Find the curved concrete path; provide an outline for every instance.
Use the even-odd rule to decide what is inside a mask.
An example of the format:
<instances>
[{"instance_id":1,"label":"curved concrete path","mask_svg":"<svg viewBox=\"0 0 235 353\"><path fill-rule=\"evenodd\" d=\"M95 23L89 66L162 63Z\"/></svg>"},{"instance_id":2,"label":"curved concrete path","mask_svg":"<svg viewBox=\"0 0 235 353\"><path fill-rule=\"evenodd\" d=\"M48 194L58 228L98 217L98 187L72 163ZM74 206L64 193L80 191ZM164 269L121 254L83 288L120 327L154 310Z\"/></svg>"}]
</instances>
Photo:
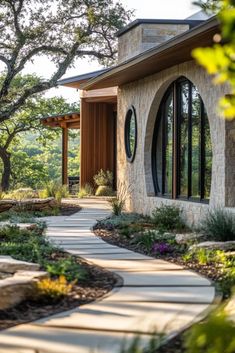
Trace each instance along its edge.
<instances>
[{"instance_id":1,"label":"curved concrete path","mask_svg":"<svg viewBox=\"0 0 235 353\"><path fill-rule=\"evenodd\" d=\"M102 300L28 324L9 329L0 333L0 352L41 353L45 352L62 353L119 353L123 340L132 340L137 334L141 336L144 346L153 331L164 332L169 336L174 335L197 320L203 317L215 299L215 289L208 280L195 273L174 264L159 260L108 244L95 236L90 229L95 224L97 219L101 219L109 215L110 211L106 202L94 200L81 200L82 211L68 217L47 217L48 229L47 234L50 239L70 253L75 254L118 274L123 278L123 286L117 287Z\"/></svg>"}]
</instances>

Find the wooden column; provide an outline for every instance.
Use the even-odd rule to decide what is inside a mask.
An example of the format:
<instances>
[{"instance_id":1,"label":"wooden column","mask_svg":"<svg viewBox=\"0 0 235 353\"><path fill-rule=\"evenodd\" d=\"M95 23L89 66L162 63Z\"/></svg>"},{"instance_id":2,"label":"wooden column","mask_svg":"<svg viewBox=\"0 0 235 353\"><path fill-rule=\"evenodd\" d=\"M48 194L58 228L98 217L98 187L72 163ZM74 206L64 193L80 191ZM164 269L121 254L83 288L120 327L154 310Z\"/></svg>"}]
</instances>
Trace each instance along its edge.
<instances>
[{"instance_id":1,"label":"wooden column","mask_svg":"<svg viewBox=\"0 0 235 353\"><path fill-rule=\"evenodd\" d=\"M62 127L62 183L63 185L67 185L68 183L68 129L66 125Z\"/></svg>"}]
</instances>

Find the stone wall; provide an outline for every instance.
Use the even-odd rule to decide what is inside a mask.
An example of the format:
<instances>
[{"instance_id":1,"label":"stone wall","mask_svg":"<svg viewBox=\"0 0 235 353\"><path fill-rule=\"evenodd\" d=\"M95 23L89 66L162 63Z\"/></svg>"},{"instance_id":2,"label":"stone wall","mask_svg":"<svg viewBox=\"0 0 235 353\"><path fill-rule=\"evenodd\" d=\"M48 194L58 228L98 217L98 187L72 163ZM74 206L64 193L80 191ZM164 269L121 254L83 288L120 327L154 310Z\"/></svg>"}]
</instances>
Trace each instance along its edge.
<instances>
[{"instance_id":1,"label":"stone wall","mask_svg":"<svg viewBox=\"0 0 235 353\"><path fill-rule=\"evenodd\" d=\"M140 24L129 31L125 33L118 38L118 59L119 63L127 60L153 47L155 47L165 42L173 37L182 33L189 29L189 24L148 24L144 23Z\"/></svg>"},{"instance_id":2,"label":"stone wall","mask_svg":"<svg viewBox=\"0 0 235 353\"><path fill-rule=\"evenodd\" d=\"M118 153L117 160L117 170L119 183L118 187L125 185L132 189L127 204L128 210L146 214L150 214L154 208L163 202L169 204L175 204L181 206L184 211L184 214L189 224L196 224L208 208L218 205L231 207L235 206L235 122L225 122L225 120L218 116L217 107L217 103L220 96L229 92L228 87L216 86L213 85L211 79L202 68L199 67L192 61L178 65L146 78L121 87L118 96L118 116L117 149ZM177 200L172 200L154 196L154 188L152 179L151 162L151 149L153 130L158 109L163 96L170 83L181 76L184 76L193 82L198 89L206 107L209 119L213 152L212 175L211 196L209 205L200 203ZM126 161L124 142L124 124L126 111L131 104L135 106L137 115L138 133L138 138L135 161L131 164Z\"/></svg>"}]
</instances>

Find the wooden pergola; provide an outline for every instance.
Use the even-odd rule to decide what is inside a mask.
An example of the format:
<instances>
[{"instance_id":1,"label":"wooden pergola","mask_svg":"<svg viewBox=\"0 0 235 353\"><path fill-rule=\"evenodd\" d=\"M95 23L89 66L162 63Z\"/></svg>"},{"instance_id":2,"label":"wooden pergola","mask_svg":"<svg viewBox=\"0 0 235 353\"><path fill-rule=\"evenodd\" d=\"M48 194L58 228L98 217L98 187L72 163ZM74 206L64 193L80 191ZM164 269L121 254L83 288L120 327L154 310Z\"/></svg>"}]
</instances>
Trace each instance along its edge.
<instances>
[{"instance_id":1,"label":"wooden pergola","mask_svg":"<svg viewBox=\"0 0 235 353\"><path fill-rule=\"evenodd\" d=\"M61 115L54 115L46 117L42 119L41 118L41 123L46 126L53 128L61 128L62 130L62 181L63 185L67 185L68 183L68 129L80 129L80 113L76 112L71 112L73 113L68 113Z\"/></svg>"}]
</instances>

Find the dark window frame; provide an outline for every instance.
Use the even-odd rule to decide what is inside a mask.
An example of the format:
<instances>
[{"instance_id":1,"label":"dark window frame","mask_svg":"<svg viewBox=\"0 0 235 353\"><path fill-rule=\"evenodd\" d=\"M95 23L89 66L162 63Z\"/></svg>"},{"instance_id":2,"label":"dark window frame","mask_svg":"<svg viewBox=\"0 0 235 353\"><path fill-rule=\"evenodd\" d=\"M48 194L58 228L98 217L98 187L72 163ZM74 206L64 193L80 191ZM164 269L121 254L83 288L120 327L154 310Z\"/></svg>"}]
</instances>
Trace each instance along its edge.
<instances>
[{"instance_id":1,"label":"dark window frame","mask_svg":"<svg viewBox=\"0 0 235 353\"><path fill-rule=\"evenodd\" d=\"M124 135L125 146L126 158L128 162L133 163L134 159L135 159L137 144L138 137L137 120L135 107L132 104L132 106L128 108L125 118ZM130 124L132 117L134 117L135 127L135 137L133 153L131 150L130 145Z\"/></svg>"},{"instance_id":2,"label":"dark window frame","mask_svg":"<svg viewBox=\"0 0 235 353\"><path fill-rule=\"evenodd\" d=\"M199 135L199 186L198 184L199 197L192 196L192 88L195 87L191 81L182 76L171 84L166 91L161 101L154 127L152 145L152 173L155 195L164 198L178 199L184 201L188 201L205 203L209 203L209 198L205 198L205 131L204 127L206 116L206 111L201 97L199 94L200 100ZM187 196L181 196L180 193L181 185L180 172L180 147L181 123L180 118L182 101L181 100L181 85L188 82L189 92L188 117L188 127L187 131L188 135L188 155ZM164 126L167 119L165 109L165 104L170 94L172 94L173 104L173 140L172 173L172 194L165 194L165 174L166 170L164 161L166 148L165 143L165 135ZM157 155L157 146L159 133L163 134L161 143L162 149L162 157L161 171L161 188L159 185L157 167L158 162ZM159 130L162 125L162 131Z\"/></svg>"}]
</instances>

